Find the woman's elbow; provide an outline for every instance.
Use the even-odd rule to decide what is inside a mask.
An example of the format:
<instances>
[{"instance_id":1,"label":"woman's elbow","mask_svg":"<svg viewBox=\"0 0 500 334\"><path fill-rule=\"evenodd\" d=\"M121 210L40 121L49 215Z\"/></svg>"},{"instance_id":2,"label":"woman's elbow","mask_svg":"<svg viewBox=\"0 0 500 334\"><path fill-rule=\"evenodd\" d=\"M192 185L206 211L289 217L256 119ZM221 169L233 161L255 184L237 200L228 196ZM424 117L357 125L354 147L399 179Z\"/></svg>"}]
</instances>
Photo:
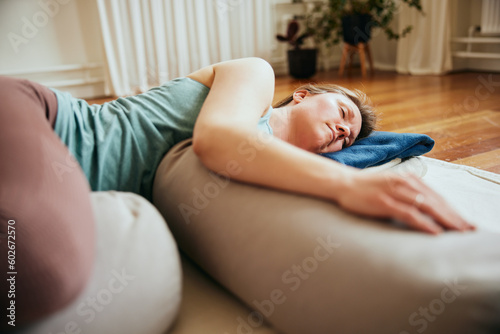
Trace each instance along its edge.
<instances>
[{"instance_id":1,"label":"woman's elbow","mask_svg":"<svg viewBox=\"0 0 500 334\"><path fill-rule=\"evenodd\" d=\"M192 145L193 151L198 157L202 157L201 156L205 150L204 148L203 135L201 134L195 129L192 139Z\"/></svg>"},{"instance_id":2,"label":"woman's elbow","mask_svg":"<svg viewBox=\"0 0 500 334\"><path fill-rule=\"evenodd\" d=\"M220 145L217 141L216 135L212 135L219 132L215 129L211 129L205 127L202 129L195 129L193 136L192 142L193 152L195 153L202 163L206 164L206 160L210 157L213 157L218 155L217 149Z\"/></svg>"},{"instance_id":3,"label":"woman's elbow","mask_svg":"<svg viewBox=\"0 0 500 334\"><path fill-rule=\"evenodd\" d=\"M201 158L203 152L205 151L203 147L203 143L200 137L200 136L193 135L192 144L193 152L199 157L197 158Z\"/></svg>"},{"instance_id":4,"label":"woman's elbow","mask_svg":"<svg viewBox=\"0 0 500 334\"><path fill-rule=\"evenodd\" d=\"M194 153L195 153L202 164L207 168L215 172L216 172L222 168L223 169L228 160L231 160L236 149L234 143L238 142L239 135L232 130L220 125L211 125L194 132L192 144Z\"/></svg>"}]
</instances>

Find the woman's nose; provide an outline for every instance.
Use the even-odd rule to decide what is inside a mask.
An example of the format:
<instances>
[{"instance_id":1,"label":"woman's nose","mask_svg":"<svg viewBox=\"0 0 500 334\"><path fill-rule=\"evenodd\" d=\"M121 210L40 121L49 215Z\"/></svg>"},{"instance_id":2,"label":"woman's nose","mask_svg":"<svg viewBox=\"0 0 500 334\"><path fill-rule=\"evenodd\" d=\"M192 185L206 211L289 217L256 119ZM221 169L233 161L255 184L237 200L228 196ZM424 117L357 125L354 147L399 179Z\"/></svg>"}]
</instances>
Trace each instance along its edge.
<instances>
[{"instance_id":1,"label":"woman's nose","mask_svg":"<svg viewBox=\"0 0 500 334\"><path fill-rule=\"evenodd\" d=\"M337 134L337 138L342 139L345 137L347 137L350 135L350 131L349 127L346 126L342 124L337 124L336 126Z\"/></svg>"}]
</instances>

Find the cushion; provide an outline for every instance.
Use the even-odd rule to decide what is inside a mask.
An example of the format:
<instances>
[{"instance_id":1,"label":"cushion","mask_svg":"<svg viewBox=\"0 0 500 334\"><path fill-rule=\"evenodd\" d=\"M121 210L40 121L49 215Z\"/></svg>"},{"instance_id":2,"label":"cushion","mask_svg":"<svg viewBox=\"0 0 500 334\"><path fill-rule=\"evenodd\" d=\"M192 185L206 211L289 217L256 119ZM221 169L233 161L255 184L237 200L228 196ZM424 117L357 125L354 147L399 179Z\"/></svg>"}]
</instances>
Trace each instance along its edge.
<instances>
[{"instance_id":1,"label":"cushion","mask_svg":"<svg viewBox=\"0 0 500 334\"><path fill-rule=\"evenodd\" d=\"M181 249L212 277L251 309L246 317L235 318L232 332L250 332L267 323L286 333L422 333L494 333L500 331L500 235L480 227L475 233L448 232L436 237L407 229L396 224L355 216L326 201L227 180L208 171L195 156L189 140L179 144L168 153L158 168L153 191L153 201L165 218ZM490 212L497 207L485 206L480 202L490 194L478 191L467 200L467 206L460 209L478 220L495 218ZM456 180L443 180L436 185L443 194L448 183ZM425 165L425 161L419 160L417 165ZM499 224L497 219L489 225Z\"/></svg>"},{"instance_id":2,"label":"cushion","mask_svg":"<svg viewBox=\"0 0 500 334\"><path fill-rule=\"evenodd\" d=\"M212 279L194 263L185 256L181 254L181 259L183 275L183 292L181 305L178 317L168 332L168 334L231 334L239 333L251 334L279 334L275 330L266 324L256 327L251 327L248 323L248 318L252 319L252 310Z\"/></svg>"},{"instance_id":3,"label":"cushion","mask_svg":"<svg viewBox=\"0 0 500 334\"><path fill-rule=\"evenodd\" d=\"M66 308L50 317L22 331L23 334L56 333L104 333L157 334L164 333L176 317L179 308L181 296L181 272L179 255L176 244L162 217L150 202L135 194L109 191L90 193L96 219L96 231L97 235L95 267L88 285L77 299Z\"/></svg>"}]
</instances>

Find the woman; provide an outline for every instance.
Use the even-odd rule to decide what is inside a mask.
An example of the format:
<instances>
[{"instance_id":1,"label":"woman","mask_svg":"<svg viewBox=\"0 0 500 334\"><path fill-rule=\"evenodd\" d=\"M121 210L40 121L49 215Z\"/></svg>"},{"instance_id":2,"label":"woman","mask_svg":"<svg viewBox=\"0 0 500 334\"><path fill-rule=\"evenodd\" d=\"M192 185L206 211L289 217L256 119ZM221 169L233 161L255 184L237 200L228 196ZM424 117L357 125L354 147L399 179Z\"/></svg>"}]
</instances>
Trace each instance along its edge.
<instances>
[{"instance_id":1,"label":"woman","mask_svg":"<svg viewBox=\"0 0 500 334\"><path fill-rule=\"evenodd\" d=\"M414 176L405 177L385 174L368 175L308 152L325 152L339 150L342 145L351 145L361 130L360 115L354 104L347 99L335 94L312 94L302 91L295 92L292 101L276 114L285 115L286 124L281 124L275 138L259 151L256 157L249 161L238 152L238 144L252 136L256 130L253 125L268 108L273 98L274 74L268 63L258 59L244 59L213 65L187 76L212 88L202 107L194 128L193 147L203 164L213 171L223 171L227 161L234 160L242 167L242 172L231 176L238 180L328 199L349 211L366 216L398 219L416 229L432 233L439 233L444 228L462 230L473 228L449 208L439 196ZM322 118L325 114L332 120L330 124ZM271 118L271 126L277 122Z\"/></svg>"},{"instance_id":2,"label":"woman","mask_svg":"<svg viewBox=\"0 0 500 334\"><path fill-rule=\"evenodd\" d=\"M373 127L373 117L368 106L354 95L340 88L332 88L334 92L316 91L310 86L296 91L275 109L270 108L274 89L274 73L268 63L256 57L224 62L207 67L138 96L118 99L102 106L89 106L83 101L25 80L0 78L0 176L2 187L0 194L1 233L7 234L7 224L15 221L17 249L16 268L18 278L16 283L17 323L22 324L41 318L65 306L79 294L90 275L93 259L94 227L88 191L93 190L115 190L134 191L149 199L156 166L171 145L193 136L193 149L205 166L216 172L229 171L228 164L238 164L241 168L229 177L246 182L327 199L349 211L366 216L397 219L416 229L436 234L445 229L466 231L473 228L444 203L443 199L414 176L405 177L389 174L364 174L313 153L337 151L369 133ZM248 155L241 145L254 145L256 154ZM7 242L0 238L2 254L7 254ZM6 279L2 279L2 295L7 293ZM274 135L263 137L259 135L259 128ZM3 272L13 271L4 265ZM251 138L261 138L259 143Z\"/></svg>"}]
</instances>

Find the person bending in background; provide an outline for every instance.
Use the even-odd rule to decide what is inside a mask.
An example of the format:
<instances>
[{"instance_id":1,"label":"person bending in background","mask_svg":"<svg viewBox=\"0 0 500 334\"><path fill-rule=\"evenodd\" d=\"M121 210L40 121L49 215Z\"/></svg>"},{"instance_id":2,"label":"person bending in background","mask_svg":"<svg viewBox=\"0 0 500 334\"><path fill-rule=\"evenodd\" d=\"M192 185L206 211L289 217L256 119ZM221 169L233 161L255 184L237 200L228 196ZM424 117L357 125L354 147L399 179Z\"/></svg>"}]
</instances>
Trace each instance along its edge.
<instances>
[{"instance_id":1,"label":"person bending in background","mask_svg":"<svg viewBox=\"0 0 500 334\"><path fill-rule=\"evenodd\" d=\"M64 307L79 295L90 276L93 264L94 222L89 195L90 190L114 190L135 192L150 200L156 168L167 151L179 141L192 137L194 151L205 166L215 172L224 171L229 162L240 166L238 175L228 175L236 180L325 199L353 213L371 217L397 219L418 230L434 233L447 229L464 231L474 229L450 208L441 197L415 177L389 174L367 174L315 154L337 151L370 134L374 127L375 117L365 95L332 85L306 85L297 90L273 109L274 74L270 64L258 58L248 58L219 63L199 70L185 77L170 81L143 94L122 98L100 105L89 106L85 101L29 81L0 77L0 248L3 259L7 258L7 223L16 221L16 324L22 325L44 317ZM250 160L242 151L242 144L265 133L269 134ZM2 297L7 294L7 280L3 277L0 284ZM2 261L2 273L8 273L7 261Z\"/></svg>"}]
</instances>

